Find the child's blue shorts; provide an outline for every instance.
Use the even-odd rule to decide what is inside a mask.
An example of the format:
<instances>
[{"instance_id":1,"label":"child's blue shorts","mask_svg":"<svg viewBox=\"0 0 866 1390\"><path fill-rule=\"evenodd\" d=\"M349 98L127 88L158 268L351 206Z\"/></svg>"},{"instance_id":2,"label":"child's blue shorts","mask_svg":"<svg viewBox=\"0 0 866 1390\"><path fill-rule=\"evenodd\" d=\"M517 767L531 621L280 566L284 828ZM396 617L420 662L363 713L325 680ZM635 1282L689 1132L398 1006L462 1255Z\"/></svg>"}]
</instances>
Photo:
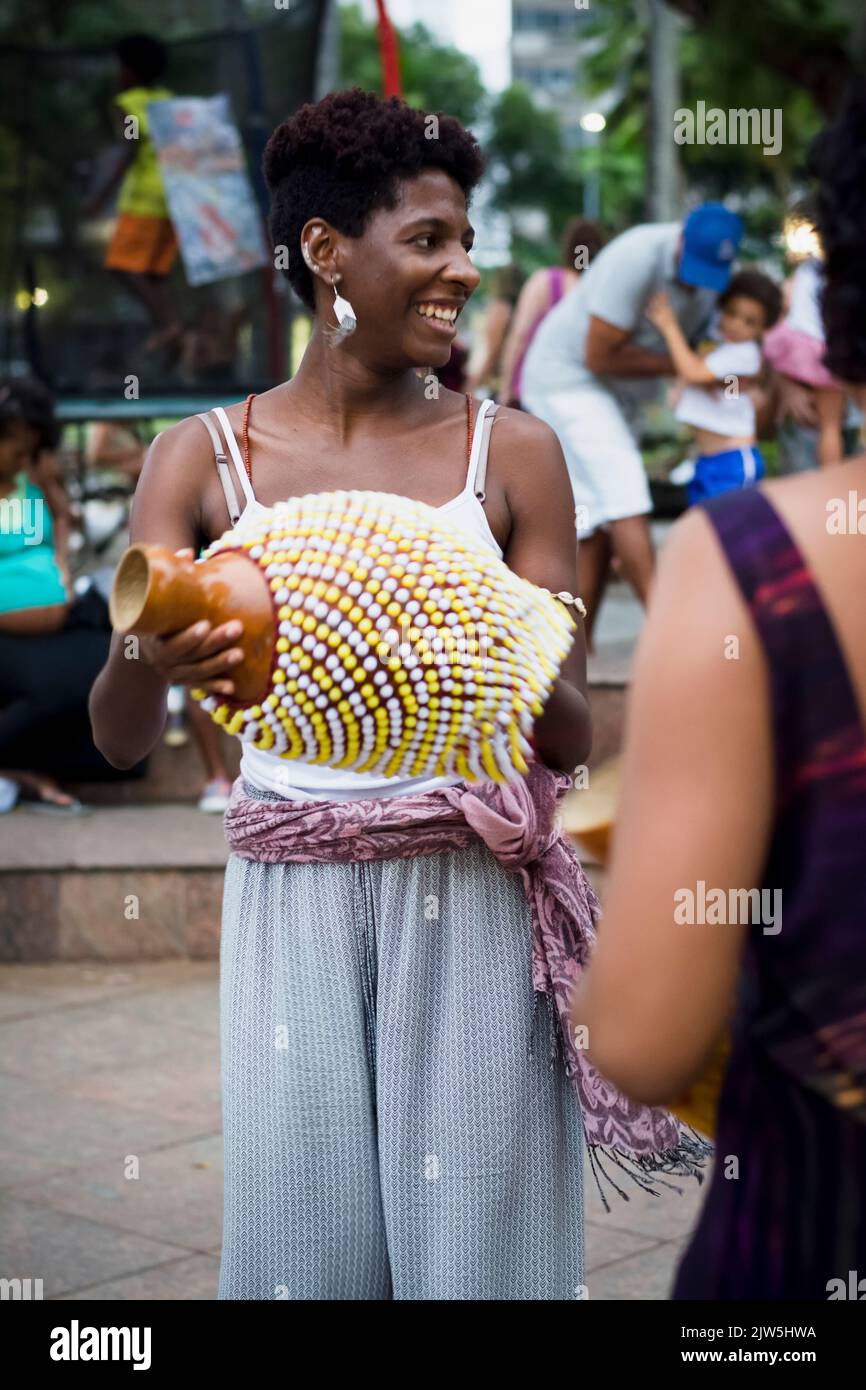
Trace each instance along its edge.
<instances>
[{"instance_id":1,"label":"child's blue shorts","mask_svg":"<svg viewBox=\"0 0 866 1390\"><path fill-rule=\"evenodd\" d=\"M765 475L765 465L759 449L752 445L715 454L698 456L695 462L695 473L688 487L688 499L690 504L695 504L718 494L755 483Z\"/></svg>"}]
</instances>

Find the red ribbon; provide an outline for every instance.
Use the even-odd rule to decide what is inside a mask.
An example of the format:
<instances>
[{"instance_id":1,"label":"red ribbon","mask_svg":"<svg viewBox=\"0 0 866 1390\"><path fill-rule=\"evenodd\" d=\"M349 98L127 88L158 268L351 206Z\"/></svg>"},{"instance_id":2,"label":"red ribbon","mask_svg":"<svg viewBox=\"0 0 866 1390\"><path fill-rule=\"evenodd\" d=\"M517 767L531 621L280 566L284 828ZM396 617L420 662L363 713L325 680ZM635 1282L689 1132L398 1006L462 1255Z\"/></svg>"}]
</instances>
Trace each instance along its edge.
<instances>
[{"instance_id":1,"label":"red ribbon","mask_svg":"<svg viewBox=\"0 0 866 1390\"><path fill-rule=\"evenodd\" d=\"M402 97L402 87L400 74L397 36L386 11L385 0L377 0L379 44L383 76L383 87L385 99L394 95Z\"/></svg>"}]
</instances>

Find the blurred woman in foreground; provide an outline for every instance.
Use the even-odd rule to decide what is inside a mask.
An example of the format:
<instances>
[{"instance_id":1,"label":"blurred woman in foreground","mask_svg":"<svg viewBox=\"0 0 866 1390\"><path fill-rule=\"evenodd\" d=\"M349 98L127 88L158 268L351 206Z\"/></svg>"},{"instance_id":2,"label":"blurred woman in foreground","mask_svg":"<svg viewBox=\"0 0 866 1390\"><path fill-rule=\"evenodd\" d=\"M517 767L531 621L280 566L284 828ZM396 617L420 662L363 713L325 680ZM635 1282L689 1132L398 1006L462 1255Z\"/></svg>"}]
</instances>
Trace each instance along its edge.
<instances>
[{"instance_id":1,"label":"blurred woman in foreground","mask_svg":"<svg viewBox=\"0 0 866 1390\"><path fill-rule=\"evenodd\" d=\"M845 1298L850 1270L866 1270L866 797L866 457L820 471L727 494L693 510L676 528L663 559L638 660L628 731L621 808L598 953L573 1001L573 1022L588 1025L590 1058L609 1079L643 1102L668 1103L697 1076L732 1013L732 1048L719 1102L716 1169L699 1223L679 1270L673 1296L681 1299ZM866 404L866 266L861 251L866 225L866 86L860 84L819 143L819 226L826 252L827 367Z\"/></svg>"}]
</instances>

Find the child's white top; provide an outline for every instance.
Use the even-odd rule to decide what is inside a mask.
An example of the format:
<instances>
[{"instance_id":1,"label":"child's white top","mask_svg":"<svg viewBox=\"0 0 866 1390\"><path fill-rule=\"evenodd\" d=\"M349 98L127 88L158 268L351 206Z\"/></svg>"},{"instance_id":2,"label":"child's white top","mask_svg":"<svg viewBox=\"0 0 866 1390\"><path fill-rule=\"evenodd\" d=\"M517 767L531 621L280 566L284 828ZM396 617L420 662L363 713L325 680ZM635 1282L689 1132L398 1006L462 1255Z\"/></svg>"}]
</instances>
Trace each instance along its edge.
<instances>
[{"instance_id":1,"label":"child's white top","mask_svg":"<svg viewBox=\"0 0 866 1390\"><path fill-rule=\"evenodd\" d=\"M676 420L694 427L707 430L726 436L745 438L754 436L756 425L754 404L741 378L754 377L760 372L761 354L758 344L753 341L735 343L724 341L703 359L719 382L719 386L686 386L675 411Z\"/></svg>"}]
</instances>

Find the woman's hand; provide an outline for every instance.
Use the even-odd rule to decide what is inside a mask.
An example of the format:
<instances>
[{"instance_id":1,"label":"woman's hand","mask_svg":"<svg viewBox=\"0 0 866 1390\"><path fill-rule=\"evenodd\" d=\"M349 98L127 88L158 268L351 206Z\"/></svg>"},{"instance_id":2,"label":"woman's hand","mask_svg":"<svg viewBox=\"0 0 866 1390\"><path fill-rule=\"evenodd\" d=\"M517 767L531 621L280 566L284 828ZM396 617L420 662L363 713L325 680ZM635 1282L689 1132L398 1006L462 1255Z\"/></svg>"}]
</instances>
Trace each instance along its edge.
<instances>
[{"instance_id":1,"label":"woman's hand","mask_svg":"<svg viewBox=\"0 0 866 1390\"><path fill-rule=\"evenodd\" d=\"M140 658L169 685L184 685L205 690L215 694L230 695L234 693L234 684L230 677L232 670L242 662L245 653L234 644L244 631L240 620L232 620L214 628L208 620L202 620L166 637L142 635L138 638ZM194 558L194 550L185 548L176 552L178 556Z\"/></svg>"},{"instance_id":2,"label":"woman's hand","mask_svg":"<svg viewBox=\"0 0 866 1390\"><path fill-rule=\"evenodd\" d=\"M142 636L138 639L141 659L163 678L168 685L182 685L203 689L213 694L230 695L234 694L234 682L229 678L232 672L243 660L244 655L241 649L233 645L244 629L237 619L214 628L204 620L167 637Z\"/></svg>"}]
</instances>

